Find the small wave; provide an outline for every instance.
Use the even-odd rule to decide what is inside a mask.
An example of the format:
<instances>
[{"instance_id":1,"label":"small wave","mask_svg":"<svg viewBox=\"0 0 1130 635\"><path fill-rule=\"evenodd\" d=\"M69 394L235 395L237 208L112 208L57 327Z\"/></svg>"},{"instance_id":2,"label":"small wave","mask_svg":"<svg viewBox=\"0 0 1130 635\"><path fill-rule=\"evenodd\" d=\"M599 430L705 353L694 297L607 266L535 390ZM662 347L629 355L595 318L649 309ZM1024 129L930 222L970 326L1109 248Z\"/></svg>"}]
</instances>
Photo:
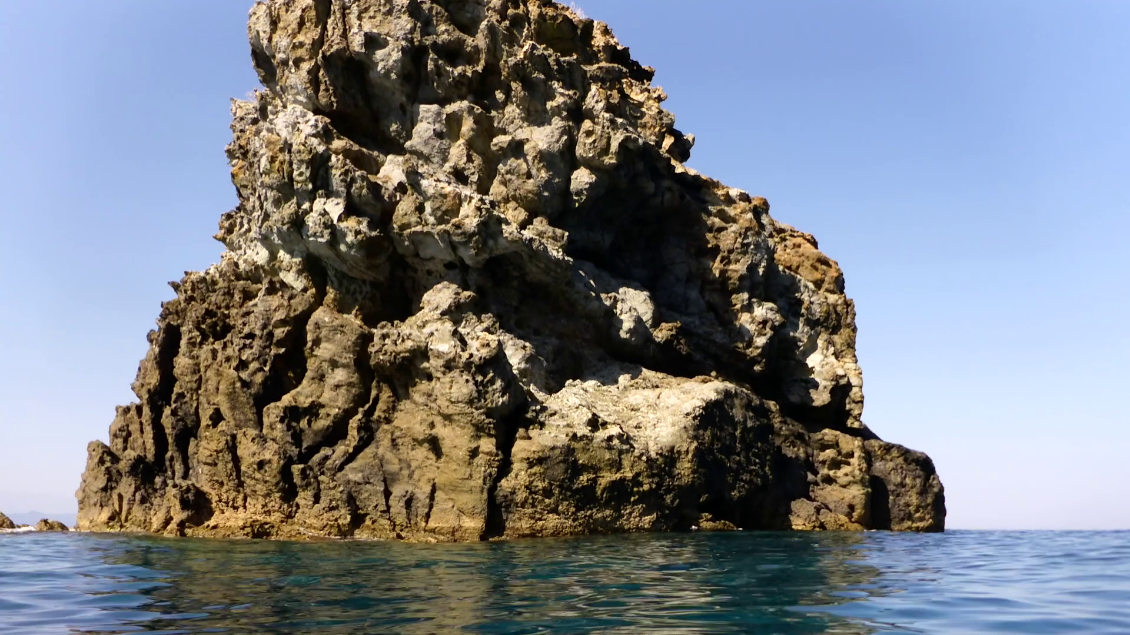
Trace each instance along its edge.
<instances>
[{"instance_id":1,"label":"small wave","mask_svg":"<svg viewBox=\"0 0 1130 635\"><path fill-rule=\"evenodd\" d=\"M7 534L15 534L32 533L37 531L35 527L21 527L14 529L8 529L0 530L0 535Z\"/></svg>"}]
</instances>

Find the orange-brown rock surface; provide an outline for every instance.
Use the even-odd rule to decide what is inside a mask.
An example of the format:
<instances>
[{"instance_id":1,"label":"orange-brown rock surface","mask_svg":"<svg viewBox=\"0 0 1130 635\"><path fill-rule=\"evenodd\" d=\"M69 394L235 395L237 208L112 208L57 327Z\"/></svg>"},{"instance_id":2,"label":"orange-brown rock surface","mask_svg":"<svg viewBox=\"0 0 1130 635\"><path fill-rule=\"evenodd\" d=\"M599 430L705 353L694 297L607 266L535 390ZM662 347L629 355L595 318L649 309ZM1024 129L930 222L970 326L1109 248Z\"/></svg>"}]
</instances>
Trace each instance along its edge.
<instances>
[{"instance_id":1,"label":"orange-brown rock surface","mask_svg":"<svg viewBox=\"0 0 1130 635\"><path fill-rule=\"evenodd\" d=\"M942 530L944 523L943 489L928 456L879 440L863 423L862 374L856 361L854 312L838 265L819 251L814 237L772 220L767 202L687 169L693 138L678 131L648 68L634 61L606 27L547 0L272 0L255 5L250 18L252 57L266 90L233 105L233 143L227 148L240 205L221 219L219 237L228 248L219 264L176 283L177 298L165 304L134 386L139 401L119 409L108 444L93 442L81 490L79 529L216 536L387 538L445 540L706 528Z\"/></svg>"}]
</instances>

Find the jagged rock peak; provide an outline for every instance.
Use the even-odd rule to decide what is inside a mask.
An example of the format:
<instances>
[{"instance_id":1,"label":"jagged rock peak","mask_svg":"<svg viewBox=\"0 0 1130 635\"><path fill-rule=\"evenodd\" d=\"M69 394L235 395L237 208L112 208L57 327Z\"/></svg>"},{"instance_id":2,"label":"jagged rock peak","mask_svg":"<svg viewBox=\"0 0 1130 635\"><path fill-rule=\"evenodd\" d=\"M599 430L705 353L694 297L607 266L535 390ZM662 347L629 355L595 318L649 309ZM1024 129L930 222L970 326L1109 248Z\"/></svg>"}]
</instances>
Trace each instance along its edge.
<instances>
[{"instance_id":1,"label":"jagged rock peak","mask_svg":"<svg viewBox=\"0 0 1130 635\"><path fill-rule=\"evenodd\" d=\"M108 444L92 443L80 497L79 529L216 536L397 538L415 540L466 540L606 532L736 528L942 530L945 514L942 487L928 456L882 441L863 424L862 375L856 360L854 311L839 266L819 251L815 238L771 219L767 203L686 168L694 138L678 131L648 68L634 61L606 27L547 0L273 0L256 4L249 19L252 56L265 90L233 105L233 143L227 148L240 205L222 217L218 237L228 248L219 264L174 284L178 296L164 306L134 387L138 402L118 409Z\"/></svg>"}]
</instances>

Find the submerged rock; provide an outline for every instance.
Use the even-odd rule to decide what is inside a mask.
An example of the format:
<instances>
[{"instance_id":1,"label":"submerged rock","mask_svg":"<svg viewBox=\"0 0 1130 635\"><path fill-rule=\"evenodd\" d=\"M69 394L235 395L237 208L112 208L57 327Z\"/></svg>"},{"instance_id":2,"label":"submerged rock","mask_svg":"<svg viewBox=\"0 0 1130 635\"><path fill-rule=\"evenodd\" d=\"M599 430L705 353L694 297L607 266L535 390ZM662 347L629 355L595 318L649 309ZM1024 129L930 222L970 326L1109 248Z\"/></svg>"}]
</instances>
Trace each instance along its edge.
<instances>
[{"instance_id":1,"label":"submerged rock","mask_svg":"<svg viewBox=\"0 0 1130 635\"><path fill-rule=\"evenodd\" d=\"M211 536L392 538L445 541L608 532L746 528L942 530L945 516L942 487L929 457L879 440L863 423L862 375L856 360L854 311L839 266L819 251L815 238L771 219L767 203L686 168L693 141L660 106L666 95L606 27L546 0L272 0L255 5L249 22L253 61L266 90L233 105L234 142L227 148L240 205L222 218L218 237L228 248L220 263L173 284L178 297L165 304L134 386L139 402L118 409L108 444L93 442L79 496L79 529Z\"/></svg>"},{"instance_id":2,"label":"submerged rock","mask_svg":"<svg viewBox=\"0 0 1130 635\"><path fill-rule=\"evenodd\" d=\"M47 519L42 519L35 525L35 530L39 532L70 532L69 528L64 524L60 522Z\"/></svg>"},{"instance_id":3,"label":"submerged rock","mask_svg":"<svg viewBox=\"0 0 1130 635\"><path fill-rule=\"evenodd\" d=\"M0 513L0 530L9 530L16 529L17 525L8 517L2 513Z\"/></svg>"}]
</instances>

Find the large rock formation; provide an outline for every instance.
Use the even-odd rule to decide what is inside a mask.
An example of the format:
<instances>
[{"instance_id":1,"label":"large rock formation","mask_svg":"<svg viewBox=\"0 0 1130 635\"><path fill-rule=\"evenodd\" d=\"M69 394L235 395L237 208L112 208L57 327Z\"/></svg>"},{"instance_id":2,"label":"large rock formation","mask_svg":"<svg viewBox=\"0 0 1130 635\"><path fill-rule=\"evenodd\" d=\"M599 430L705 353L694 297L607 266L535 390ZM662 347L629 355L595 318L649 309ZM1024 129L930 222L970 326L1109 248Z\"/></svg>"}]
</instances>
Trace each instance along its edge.
<instances>
[{"instance_id":1,"label":"large rock formation","mask_svg":"<svg viewBox=\"0 0 1130 635\"><path fill-rule=\"evenodd\" d=\"M549 0L269 0L251 9L252 58L266 90L234 106L234 140L227 150L241 204L222 218L219 237L228 248L220 263L174 285L178 297L165 304L134 387L139 402L118 409L109 444L92 443L80 496L80 529L262 537L340 536L441 540L711 528L942 530L945 519L942 487L929 457L880 440L863 425L862 373L856 362L854 313L839 266L819 251L814 237L772 220L766 201L704 177L685 166L693 143L660 105L666 95L606 27Z\"/></svg>"},{"instance_id":2,"label":"large rock formation","mask_svg":"<svg viewBox=\"0 0 1130 635\"><path fill-rule=\"evenodd\" d=\"M0 530L9 530L16 529L17 525L8 517L2 513L0 513Z\"/></svg>"}]
</instances>

